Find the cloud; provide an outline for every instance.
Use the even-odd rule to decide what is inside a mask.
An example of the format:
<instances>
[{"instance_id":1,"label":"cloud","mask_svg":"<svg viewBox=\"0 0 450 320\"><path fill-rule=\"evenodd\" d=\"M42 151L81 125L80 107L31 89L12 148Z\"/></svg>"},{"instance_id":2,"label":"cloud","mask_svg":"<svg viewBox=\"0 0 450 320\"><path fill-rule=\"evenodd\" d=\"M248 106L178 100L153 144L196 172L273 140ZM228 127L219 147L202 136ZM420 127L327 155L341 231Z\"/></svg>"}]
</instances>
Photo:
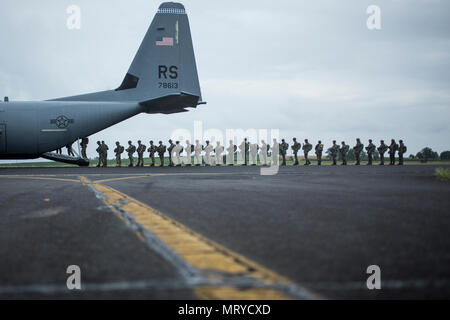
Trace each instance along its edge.
<instances>
[{"instance_id":1,"label":"cloud","mask_svg":"<svg viewBox=\"0 0 450 320\"><path fill-rule=\"evenodd\" d=\"M193 129L194 120L203 120L205 128L253 128L280 129L281 135L330 141L334 139L352 141L357 137L378 139L403 138L412 153L427 145L439 150L449 149L450 83L450 26L447 15L450 5L449 1L401 0L394 1L378 0L382 16L382 30L370 32L366 27L366 8L373 2L364 0L342 1L325 0L315 1L246 1L237 3L193 0L184 2L190 19L203 97L209 104L187 113L172 115L140 115L93 136L91 141L104 140L111 145L117 140L167 140L173 130L181 128ZM65 26L69 1L41 1L35 3L23 0L0 3L0 95L9 95L13 99L38 100L116 88L122 80L157 8L159 3L140 0L132 3L117 1L76 1L82 11L82 27L80 31L69 31ZM91 146L89 155L95 155Z\"/></svg>"}]
</instances>

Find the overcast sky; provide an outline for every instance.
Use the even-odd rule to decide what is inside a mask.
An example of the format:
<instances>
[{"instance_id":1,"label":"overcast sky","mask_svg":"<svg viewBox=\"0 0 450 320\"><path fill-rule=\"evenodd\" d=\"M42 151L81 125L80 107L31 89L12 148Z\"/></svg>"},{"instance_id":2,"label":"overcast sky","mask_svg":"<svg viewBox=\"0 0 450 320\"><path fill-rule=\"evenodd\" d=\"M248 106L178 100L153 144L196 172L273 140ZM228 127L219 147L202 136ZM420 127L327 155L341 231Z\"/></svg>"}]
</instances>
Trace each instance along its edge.
<instances>
[{"instance_id":1,"label":"overcast sky","mask_svg":"<svg viewBox=\"0 0 450 320\"><path fill-rule=\"evenodd\" d=\"M279 129L281 137L316 140L320 139L328 145L332 139L344 140L353 146L355 138L380 140L403 139L408 147L408 153L415 153L425 146L441 151L450 149L450 21L450 1L428 0L347 0L343 1L327 0L305 1L293 0L223 1L185 0L184 4L189 16L203 98L208 103L188 113L169 115L139 115L91 137L89 155L94 156L94 140L103 139L112 147L114 141L168 139L174 130L181 128L193 130L194 120L202 120L204 129ZM129 1L93 0L54 1L0 0L0 96L9 95L11 100L40 100L117 88L121 82L161 1L139 0ZM81 8L81 30L68 30L66 8L73 3ZM373 3L381 8L381 30L368 30L366 9Z\"/></svg>"}]
</instances>

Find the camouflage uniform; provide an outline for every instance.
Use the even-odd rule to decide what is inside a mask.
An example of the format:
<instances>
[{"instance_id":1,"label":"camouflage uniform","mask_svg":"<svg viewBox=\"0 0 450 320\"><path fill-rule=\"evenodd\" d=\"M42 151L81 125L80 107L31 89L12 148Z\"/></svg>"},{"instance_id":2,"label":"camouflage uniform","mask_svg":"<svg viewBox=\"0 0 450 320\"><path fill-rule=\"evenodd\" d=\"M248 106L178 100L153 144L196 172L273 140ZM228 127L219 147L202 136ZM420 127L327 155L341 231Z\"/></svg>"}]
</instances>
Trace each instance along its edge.
<instances>
[{"instance_id":1,"label":"camouflage uniform","mask_svg":"<svg viewBox=\"0 0 450 320\"><path fill-rule=\"evenodd\" d=\"M364 149L364 145L361 143L359 138L358 137L356 145L353 148L355 154L356 164L354 165L360 165L360 161L361 153Z\"/></svg>"},{"instance_id":2,"label":"camouflage uniform","mask_svg":"<svg viewBox=\"0 0 450 320\"><path fill-rule=\"evenodd\" d=\"M341 146L339 150L339 151L341 155L342 161L342 165L347 165L347 155L349 151L349 145L346 145L344 141L342 141Z\"/></svg>"},{"instance_id":3,"label":"camouflage uniform","mask_svg":"<svg viewBox=\"0 0 450 320\"><path fill-rule=\"evenodd\" d=\"M165 145L164 146L161 140L159 143L159 147L158 145L157 150L160 160L160 167L163 167L164 165L164 155L167 149Z\"/></svg>"},{"instance_id":4,"label":"camouflage uniform","mask_svg":"<svg viewBox=\"0 0 450 320\"><path fill-rule=\"evenodd\" d=\"M82 157L86 159L87 157L87 152L86 154L87 148L87 146L89 142L89 140L86 136L85 138L82 138L81 143L81 151Z\"/></svg>"},{"instance_id":5,"label":"camouflage uniform","mask_svg":"<svg viewBox=\"0 0 450 320\"><path fill-rule=\"evenodd\" d=\"M388 150L388 146L384 143L384 140L382 140L380 141L380 145L377 149L380 155L380 165L384 165L384 155L387 150Z\"/></svg>"},{"instance_id":6,"label":"camouflage uniform","mask_svg":"<svg viewBox=\"0 0 450 320\"><path fill-rule=\"evenodd\" d=\"M121 167L121 155L124 151L124 147L119 144L121 143L117 142L116 143L116 149L115 147L114 152L116 156L116 165L119 167Z\"/></svg>"},{"instance_id":7,"label":"camouflage uniform","mask_svg":"<svg viewBox=\"0 0 450 320\"><path fill-rule=\"evenodd\" d=\"M336 141L333 141L333 145L328 150L331 156L333 163L332 165L336 165L337 155L339 151L339 147L336 143Z\"/></svg>"},{"instance_id":8,"label":"camouflage uniform","mask_svg":"<svg viewBox=\"0 0 450 320\"><path fill-rule=\"evenodd\" d=\"M403 140L399 140L399 144L398 151L399 161L398 165L403 165L403 156L405 152L406 154L407 149L408 148L404 145Z\"/></svg>"},{"instance_id":9,"label":"camouflage uniform","mask_svg":"<svg viewBox=\"0 0 450 320\"><path fill-rule=\"evenodd\" d=\"M315 147L315 153L317 157L318 164L319 166L321 165L323 149L324 149L324 145L322 144L320 140L319 140L317 145Z\"/></svg>"},{"instance_id":10,"label":"camouflage uniform","mask_svg":"<svg viewBox=\"0 0 450 320\"><path fill-rule=\"evenodd\" d=\"M97 147L96 151L98 154L99 160L97 166L98 167L100 167L101 166L103 162L101 148L101 143L102 142L98 141L97 142L98 147Z\"/></svg>"},{"instance_id":11,"label":"camouflage uniform","mask_svg":"<svg viewBox=\"0 0 450 320\"><path fill-rule=\"evenodd\" d=\"M67 153L68 151L68 156L75 156L75 155L72 148L72 144L68 144L67 146L66 144Z\"/></svg>"},{"instance_id":12,"label":"camouflage uniform","mask_svg":"<svg viewBox=\"0 0 450 320\"><path fill-rule=\"evenodd\" d=\"M366 165L372 165L373 159L373 155L376 149L376 146L373 144L371 139L369 139L369 143L367 147L365 148L367 152L368 156L368 164Z\"/></svg>"},{"instance_id":13,"label":"camouflage uniform","mask_svg":"<svg viewBox=\"0 0 450 320\"><path fill-rule=\"evenodd\" d=\"M170 144L168 148L167 149L167 150L169 154L169 166L174 166L174 164L172 158L172 151L175 146L175 145L172 140L169 140L169 144Z\"/></svg>"},{"instance_id":14,"label":"camouflage uniform","mask_svg":"<svg viewBox=\"0 0 450 320\"><path fill-rule=\"evenodd\" d=\"M149 152L149 156L151 160L151 165L149 166L154 167L155 165L155 154L157 150L157 148L153 143L153 141L150 141L150 145L147 151Z\"/></svg>"},{"instance_id":15,"label":"camouflage uniform","mask_svg":"<svg viewBox=\"0 0 450 320\"><path fill-rule=\"evenodd\" d=\"M395 154L399 147L397 143L396 143L394 139L392 139L389 147L390 165L395 165Z\"/></svg>"},{"instance_id":16,"label":"camouflage uniform","mask_svg":"<svg viewBox=\"0 0 450 320\"><path fill-rule=\"evenodd\" d=\"M282 139L282 143L279 146L279 151L282 157L282 166L286 166L286 155L289 145L286 143L284 139Z\"/></svg>"},{"instance_id":17,"label":"camouflage uniform","mask_svg":"<svg viewBox=\"0 0 450 320\"><path fill-rule=\"evenodd\" d=\"M103 167L107 167L107 153L109 149L107 145L106 145L104 141L102 141L101 145L100 149L101 148Z\"/></svg>"},{"instance_id":18,"label":"camouflage uniform","mask_svg":"<svg viewBox=\"0 0 450 320\"><path fill-rule=\"evenodd\" d=\"M141 141L138 141L138 146L137 150L138 156L138 161L137 166L143 167L144 165L144 153L146 150L146 146L141 143Z\"/></svg>"},{"instance_id":19,"label":"camouflage uniform","mask_svg":"<svg viewBox=\"0 0 450 320\"><path fill-rule=\"evenodd\" d=\"M304 151L305 165L310 165L311 163L308 157L308 153L312 150L312 146L308 141L308 139L305 139L305 144L304 142L302 150Z\"/></svg>"},{"instance_id":20,"label":"camouflage uniform","mask_svg":"<svg viewBox=\"0 0 450 320\"><path fill-rule=\"evenodd\" d=\"M298 157L298 151L300 150L301 146L301 144L297 142L296 138L293 138L293 142L294 142L291 148L293 150L295 161L294 166L295 164L295 166L299 164Z\"/></svg>"},{"instance_id":21,"label":"camouflage uniform","mask_svg":"<svg viewBox=\"0 0 450 320\"><path fill-rule=\"evenodd\" d=\"M131 141L128 142L129 146L126 150L127 154L128 152L129 162L129 167L133 167L134 165L134 160L133 155L136 151L136 147L133 145Z\"/></svg>"}]
</instances>

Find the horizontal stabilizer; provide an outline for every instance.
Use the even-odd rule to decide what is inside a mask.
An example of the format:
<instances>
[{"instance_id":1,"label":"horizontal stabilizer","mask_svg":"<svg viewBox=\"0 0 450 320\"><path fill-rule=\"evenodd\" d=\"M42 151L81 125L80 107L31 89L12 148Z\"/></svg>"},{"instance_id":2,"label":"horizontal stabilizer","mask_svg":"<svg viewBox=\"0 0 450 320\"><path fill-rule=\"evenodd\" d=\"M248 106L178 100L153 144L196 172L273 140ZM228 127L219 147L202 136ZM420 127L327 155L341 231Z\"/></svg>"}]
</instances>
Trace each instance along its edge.
<instances>
[{"instance_id":1,"label":"horizontal stabilizer","mask_svg":"<svg viewBox=\"0 0 450 320\"><path fill-rule=\"evenodd\" d=\"M186 108L196 108L199 103L199 97L197 96L185 93L180 93L178 94L172 94L142 102L139 103L146 108L145 112L151 114L158 113L169 114L183 112L187 112Z\"/></svg>"}]
</instances>

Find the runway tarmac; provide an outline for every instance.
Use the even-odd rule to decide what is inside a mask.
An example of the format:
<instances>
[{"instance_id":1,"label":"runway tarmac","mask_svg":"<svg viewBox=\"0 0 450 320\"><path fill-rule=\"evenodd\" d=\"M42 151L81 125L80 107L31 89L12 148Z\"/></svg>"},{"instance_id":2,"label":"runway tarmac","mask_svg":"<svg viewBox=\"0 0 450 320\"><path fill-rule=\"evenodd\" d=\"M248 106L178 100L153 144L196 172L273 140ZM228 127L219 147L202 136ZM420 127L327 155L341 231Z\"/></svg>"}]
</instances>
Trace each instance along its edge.
<instances>
[{"instance_id":1,"label":"runway tarmac","mask_svg":"<svg viewBox=\"0 0 450 320\"><path fill-rule=\"evenodd\" d=\"M0 298L64 298L227 299L337 299L450 298L450 184L433 178L434 165L407 165L409 166L281 167L277 175L261 175L259 167L119 168L0 168ZM65 272L69 265L78 265L81 271L81 290L70 291L65 284L69 275ZM381 290L368 290L366 268L377 264L381 270Z\"/></svg>"}]
</instances>

